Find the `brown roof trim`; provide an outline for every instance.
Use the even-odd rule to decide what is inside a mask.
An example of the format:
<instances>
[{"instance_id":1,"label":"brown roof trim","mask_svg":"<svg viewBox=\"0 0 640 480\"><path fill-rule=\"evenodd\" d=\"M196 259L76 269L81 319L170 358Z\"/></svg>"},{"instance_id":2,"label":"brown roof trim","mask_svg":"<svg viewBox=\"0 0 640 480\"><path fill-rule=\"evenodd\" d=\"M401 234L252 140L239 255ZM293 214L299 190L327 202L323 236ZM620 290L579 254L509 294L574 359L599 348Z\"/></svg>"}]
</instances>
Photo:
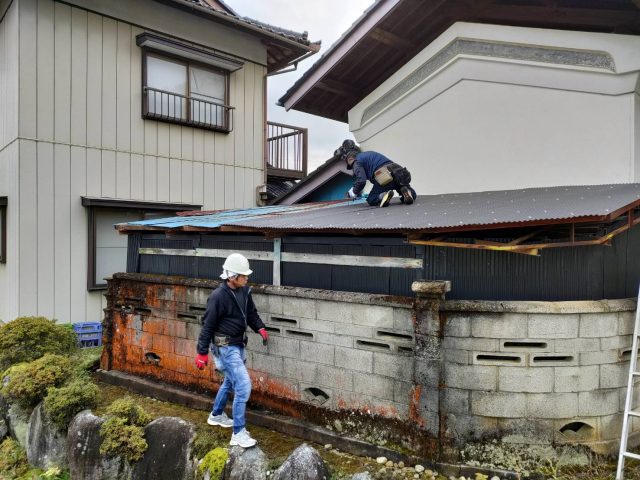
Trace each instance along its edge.
<instances>
[{"instance_id":1,"label":"brown roof trim","mask_svg":"<svg viewBox=\"0 0 640 480\"><path fill-rule=\"evenodd\" d=\"M85 197L81 197L82 206L87 207L114 208L121 208L145 210L170 211L179 211L200 210L203 206L199 204L174 203L156 202L151 202L131 200L125 200L109 198Z\"/></svg>"},{"instance_id":2,"label":"brown roof trim","mask_svg":"<svg viewBox=\"0 0 640 480\"><path fill-rule=\"evenodd\" d=\"M347 55L358 42L362 41L372 29L386 17L391 10L401 3L401 0L378 0L366 10L363 14L304 74L276 103L288 110L294 107L298 101L320 82L335 66L343 57Z\"/></svg>"}]
</instances>

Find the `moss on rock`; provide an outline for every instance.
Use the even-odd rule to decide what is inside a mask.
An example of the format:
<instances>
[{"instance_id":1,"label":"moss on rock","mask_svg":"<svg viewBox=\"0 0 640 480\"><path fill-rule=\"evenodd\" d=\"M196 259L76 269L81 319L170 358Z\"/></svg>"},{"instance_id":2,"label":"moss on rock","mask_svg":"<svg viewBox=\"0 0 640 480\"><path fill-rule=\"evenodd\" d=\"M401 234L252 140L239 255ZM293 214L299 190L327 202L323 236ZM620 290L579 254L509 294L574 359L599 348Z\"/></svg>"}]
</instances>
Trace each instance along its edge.
<instances>
[{"instance_id":1,"label":"moss on rock","mask_svg":"<svg viewBox=\"0 0 640 480\"><path fill-rule=\"evenodd\" d=\"M97 399L99 392L97 385L80 378L73 380L66 385L61 387L55 387L49 388L47 395L44 401L45 410L50 419L61 429L67 429L69 424L75 415L83 410L94 408L97 404Z\"/></svg>"},{"instance_id":2,"label":"moss on rock","mask_svg":"<svg viewBox=\"0 0 640 480\"><path fill-rule=\"evenodd\" d=\"M214 480L217 479L221 479L224 471L225 465L229 457L228 452L225 448L217 447L206 454L202 461L198 467L198 479L203 479L206 472L209 471L210 479Z\"/></svg>"},{"instance_id":3,"label":"moss on rock","mask_svg":"<svg viewBox=\"0 0 640 480\"><path fill-rule=\"evenodd\" d=\"M100 433L103 438L100 452L110 457L120 456L132 463L141 459L148 447L148 443L144 438L144 426L151 421L150 415L146 413L144 409L136 404L134 399L126 397L114 401L107 409L106 413L107 419L100 428Z\"/></svg>"}]
</instances>

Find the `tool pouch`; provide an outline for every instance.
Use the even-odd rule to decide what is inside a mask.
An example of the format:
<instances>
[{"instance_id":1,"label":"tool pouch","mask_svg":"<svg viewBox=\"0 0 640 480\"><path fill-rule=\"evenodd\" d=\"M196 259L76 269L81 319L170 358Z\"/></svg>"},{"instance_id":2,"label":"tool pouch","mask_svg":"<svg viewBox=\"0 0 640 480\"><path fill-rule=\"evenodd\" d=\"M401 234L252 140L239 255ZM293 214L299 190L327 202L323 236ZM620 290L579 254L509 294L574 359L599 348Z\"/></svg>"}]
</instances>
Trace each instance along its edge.
<instances>
[{"instance_id":1,"label":"tool pouch","mask_svg":"<svg viewBox=\"0 0 640 480\"><path fill-rule=\"evenodd\" d=\"M378 169L374 172L374 178L377 183L381 186L386 185L392 181L393 181L393 177L390 170L389 171L388 165L384 165Z\"/></svg>"},{"instance_id":2,"label":"tool pouch","mask_svg":"<svg viewBox=\"0 0 640 480\"><path fill-rule=\"evenodd\" d=\"M390 173L393 179L399 187L405 186L409 186L411 179L411 174L406 168L393 163L388 165Z\"/></svg>"}]
</instances>

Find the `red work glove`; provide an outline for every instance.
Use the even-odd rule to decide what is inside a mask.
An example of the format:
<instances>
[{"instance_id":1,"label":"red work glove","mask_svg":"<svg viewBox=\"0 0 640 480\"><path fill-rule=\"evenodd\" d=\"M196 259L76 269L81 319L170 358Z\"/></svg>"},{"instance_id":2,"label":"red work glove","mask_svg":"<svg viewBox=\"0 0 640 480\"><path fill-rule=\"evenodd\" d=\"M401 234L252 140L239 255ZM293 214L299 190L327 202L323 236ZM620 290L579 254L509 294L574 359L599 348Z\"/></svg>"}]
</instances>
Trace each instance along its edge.
<instances>
[{"instance_id":1,"label":"red work glove","mask_svg":"<svg viewBox=\"0 0 640 480\"><path fill-rule=\"evenodd\" d=\"M264 327L257 332L262 336L263 342L261 343L266 346L269 339L269 337L268 333Z\"/></svg>"},{"instance_id":2,"label":"red work glove","mask_svg":"<svg viewBox=\"0 0 640 480\"><path fill-rule=\"evenodd\" d=\"M195 361L196 367L201 370L205 368L207 366L208 362L208 354L197 354Z\"/></svg>"}]
</instances>

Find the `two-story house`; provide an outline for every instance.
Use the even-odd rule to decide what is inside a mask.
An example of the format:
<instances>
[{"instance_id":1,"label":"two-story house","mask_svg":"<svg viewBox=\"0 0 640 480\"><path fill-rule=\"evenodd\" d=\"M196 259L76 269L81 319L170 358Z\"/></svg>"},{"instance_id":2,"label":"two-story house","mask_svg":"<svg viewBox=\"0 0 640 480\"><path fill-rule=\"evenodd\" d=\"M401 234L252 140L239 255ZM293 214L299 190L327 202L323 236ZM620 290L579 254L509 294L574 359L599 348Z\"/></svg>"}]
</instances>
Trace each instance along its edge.
<instances>
[{"instance_id":1,"label":"two-story house","mask_svg":"<svg viewBox=\"0 0 640 480\"><path fill-rule=\"evenodd\" d=\"M207 210L254 206L267 180L266 82L269 74L292 65L302 57L317 52L320 45L310 42L305 35L241 17L218 0L113 0L0 0L0 319L7 321L21 315L43 315L64 322L97 321L101 319L103 278L126 267L126 238L116 233L113 223L203 208ZM278 164L279 178L286 178L286 165Z\"/></svg>"}]
</instances>

